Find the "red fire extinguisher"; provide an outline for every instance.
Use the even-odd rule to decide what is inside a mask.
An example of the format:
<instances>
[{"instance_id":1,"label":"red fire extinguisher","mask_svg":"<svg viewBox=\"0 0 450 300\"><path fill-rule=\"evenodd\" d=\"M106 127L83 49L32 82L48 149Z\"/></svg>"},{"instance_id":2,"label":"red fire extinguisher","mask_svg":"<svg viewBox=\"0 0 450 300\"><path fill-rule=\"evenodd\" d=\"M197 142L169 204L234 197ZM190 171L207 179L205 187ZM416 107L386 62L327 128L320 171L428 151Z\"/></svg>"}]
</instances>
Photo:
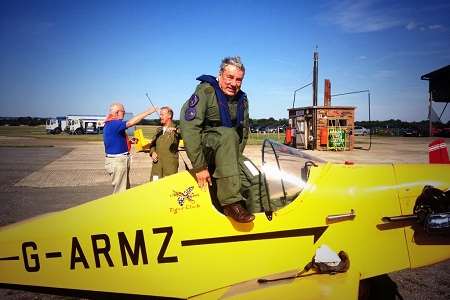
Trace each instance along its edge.
<instances>
[{"instance_id":1,"label":"red fire extinguisher","mask_svg":"<svg viewBox=\"0 0 450 300\"><path fill-rule=\"evenodd\" d=\"M291 145L292 141L292 130L290 126L286 128L285 137L285 145Z\"/></svg>"},{"instance_id":2,"label":"red fire extinguisher","mask_svg":"<svg viewBox=\"0 0 450 300\"><path fill-rule=\"evenodd\" d=\"M328 129L324 127L322 127L320 131L320 144L323 145L327 145L328 139Z\"/></svg>"}]
</instances>

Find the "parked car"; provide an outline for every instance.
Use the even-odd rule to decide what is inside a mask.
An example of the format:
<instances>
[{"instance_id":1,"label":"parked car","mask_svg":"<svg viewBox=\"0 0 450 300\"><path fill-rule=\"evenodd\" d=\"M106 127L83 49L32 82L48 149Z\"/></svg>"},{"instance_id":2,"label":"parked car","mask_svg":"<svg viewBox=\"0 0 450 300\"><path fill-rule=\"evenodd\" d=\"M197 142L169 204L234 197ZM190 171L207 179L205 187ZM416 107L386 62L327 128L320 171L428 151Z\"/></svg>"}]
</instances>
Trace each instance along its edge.
<instances>
[{"instance_id":1,"label":"parked car","mask_svg":"<svg viewBox=\"0 0 450 300\"><path fill-rule=\"evenodd\" d=\"M369 129L366 128L361 126L355 126L353 132L355 136L359 135L363 135L364 136L369 134L370 133Z\"/></svg>"},{"instance_id":2,"label":"parked car","mask_svg":"<svg viewBox=\"0 0 450 300\"><path fill-rule=\"evenodd\" d=\"M284 133L287 126L283 125L281 126L279 126L278 129L280 133Z\"/></svg>"},{"instance_id":3,"label":"parked car","mask_svg":"<svg viewBox=\"0 0 450 300\"><path fill-rule=\"evenodd\" d=\"M256 128L256 132L259 133L267 133L267 128L264 126L260 126Z\"/></svg>"},{"instance_id":4,"label":"parked car","mask_svg":"<svg viewBox=\"0 0 450 300\"><path fill-rule=\"evenodd\" d=\"M405 129L402 129L400 133L402 135L400 136L409 137L413 136L415 137L420 136L420 134L418 130L413 128L409 128Z\"/></svg>"},{"instance_id":5,"label":"parked car","mask_svg":"<svg viewBox=\"0 0 450 300\"><path fill-rule=\"evenodd\" d=\"M450 137L450 128L439 128L433 127L432 130L432 136L441 137Z\"/></svg>"},{"instance_id":6,"label":"parked car","mask_svg":"<svg viewBox=\"0 0 450 300\"><path fill-rule=\"evenodd\" d=\"M267 126L266 128L266 132L269 133L276 133L277 131L277 127L275 126Z\"/></svg>"}]
</instances>

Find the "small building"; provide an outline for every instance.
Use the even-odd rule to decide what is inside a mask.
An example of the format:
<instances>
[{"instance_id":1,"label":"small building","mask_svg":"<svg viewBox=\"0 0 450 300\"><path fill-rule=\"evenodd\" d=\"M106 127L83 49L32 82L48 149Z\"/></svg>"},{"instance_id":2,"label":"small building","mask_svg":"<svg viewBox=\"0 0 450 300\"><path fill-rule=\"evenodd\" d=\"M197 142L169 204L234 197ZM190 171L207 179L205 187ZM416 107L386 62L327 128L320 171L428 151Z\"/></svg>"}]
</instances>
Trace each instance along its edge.
<instances>
[{"instance_id":1,"label":"small building","mask_svg":"<svg viewBox=\"0 0 450 300\"><path fill-rule=\"evenodd\" d=\"M442 116L447 106L450 101L450 65L446 66L428 73L421 76L421 80L425 80L429 81L429 87L428 91L429 95L428 99L429 103L429 111L428 115L429 121L429 135L432 136L432 123L433 121L431 117L433 109L432 102L441 103L446 103L440 115ZM439 116L440 123L441 121Z\"/></svg>"},{"instance_id":2,"label":"small building","mask_svg":"<svg viewBox=\"0 0 450 300\"><path fill-rule=\"evenodd\" d=\"M351 92L342 94L331 95L331 81L325 78L324 87L324 106L319 106L317 101L318 79L318 52L314 52L313 59L313 81L310 83L294 91L294 100L292 108L288 109L289 119L289 126L290 132L287 136L286 143L296 148L301 148L311 150L329 150L342 151L346 150L351 151L354 147L354 135L353 135L355 115L355 107L349 106L331 106L331 100L332 96L339 96L356 93L365 92L369 92L368 90ZM312 83L313 91L313 106L299 107L295 108L295 98L296 92L310 85ZM370 120L370 93L369 95L369 122Z\"/></svg>"},{"instance_id":3,"label":"small building","mask_svg":"<svg viewBox=\"0 0 450 300\"><path fill-rule=\"evenodd\" d=\"M313 106L294 108L288 109L289 113L289 125L293 129L293 139L294 147L312 150L335 150L339 151L348 150L353 150L354 144L354 138L353 133L355 114L355 107L345 106L327 106Z\"/></svg>"}]
</instances>

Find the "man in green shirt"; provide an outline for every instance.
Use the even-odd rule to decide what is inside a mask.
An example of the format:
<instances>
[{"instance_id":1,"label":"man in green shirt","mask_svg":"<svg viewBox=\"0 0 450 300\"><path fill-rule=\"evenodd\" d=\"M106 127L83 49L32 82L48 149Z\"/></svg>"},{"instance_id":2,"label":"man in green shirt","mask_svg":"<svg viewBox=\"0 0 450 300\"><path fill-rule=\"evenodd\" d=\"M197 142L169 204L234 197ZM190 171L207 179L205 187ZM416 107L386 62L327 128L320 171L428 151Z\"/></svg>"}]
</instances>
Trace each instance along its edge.
<instances>
[{"instance_id":1,"label":"man in green shirt","mask_svg":"<svg viewBox=\"0 0 450 300\"><path fill-rule=\"evenodd\" d=\"M242 154L248 138L249 130L249 123L248 102L246 94L240 90L245 73L245 69L239 57L228 57L222 60L218 78L208 75L202 75L196 79L202 82L196 87L195 92L182 107L180 119L180 128L186 151L193 167L192 172L195 176L200 187L205 189L211 184L217 192L216 196L223 213L238 222L245 223L253 221L254 215L248 211L256 212L261 211L260 201L261 197L266 197L265 189L261 188L262 175L254 165Z\"/></svg>"},{"instance_id":2,"label":"man in green shirt","mask_svg":"<svg viewBox=\"0 0 450 300\"><path fill-rule=\"evenodd\" d=\"M155 134L151 140L151 145L149 154L153 162L150 180L154 181L160 178L177 173L179 163L178 154L179 134L175 125L173 122L173 111L169 106L165 106L160 109L160 122L162 126L158 128Z\"/></svg>"}]
</instances>

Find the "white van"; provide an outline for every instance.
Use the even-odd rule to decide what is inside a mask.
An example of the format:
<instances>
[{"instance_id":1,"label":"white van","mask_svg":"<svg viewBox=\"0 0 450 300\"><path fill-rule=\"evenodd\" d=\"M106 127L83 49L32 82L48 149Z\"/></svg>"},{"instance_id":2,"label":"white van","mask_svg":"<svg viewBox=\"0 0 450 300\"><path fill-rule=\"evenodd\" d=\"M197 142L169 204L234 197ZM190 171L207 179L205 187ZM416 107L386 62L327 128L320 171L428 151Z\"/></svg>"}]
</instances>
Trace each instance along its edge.
<instances>
[{"instance_id":1,"label":"white van","mask_svg":"<svg viewBox=\"0 0 450 300\"><path fill-rule=\"evenodd\" d=\"M46 122L46 127L45 127L48 134L59 134L64 131L65 131L67 125L67 121L66 117L59 117L55 118L49 118Z\"/></svg>"},{"instance_id":2,"label":"white van","mask_svg":"<svg viewBox=\"0 0 450 300\"><path fill-rule=\"evenodd\" d=\"M369 129L366 128L361 126L355 126L353 132L355 136L360 135L364 136L369 134L370 133Z\"/></svg>"}]
</instances>

